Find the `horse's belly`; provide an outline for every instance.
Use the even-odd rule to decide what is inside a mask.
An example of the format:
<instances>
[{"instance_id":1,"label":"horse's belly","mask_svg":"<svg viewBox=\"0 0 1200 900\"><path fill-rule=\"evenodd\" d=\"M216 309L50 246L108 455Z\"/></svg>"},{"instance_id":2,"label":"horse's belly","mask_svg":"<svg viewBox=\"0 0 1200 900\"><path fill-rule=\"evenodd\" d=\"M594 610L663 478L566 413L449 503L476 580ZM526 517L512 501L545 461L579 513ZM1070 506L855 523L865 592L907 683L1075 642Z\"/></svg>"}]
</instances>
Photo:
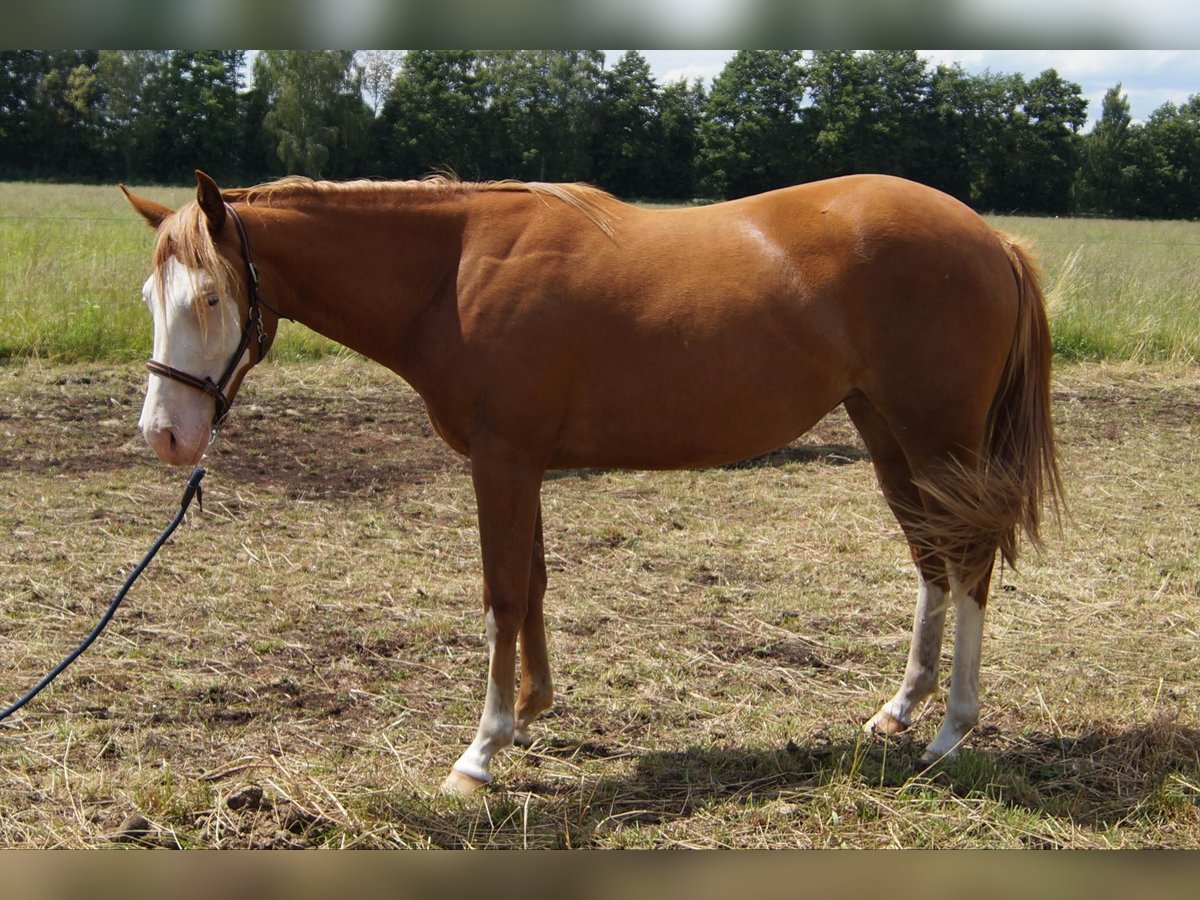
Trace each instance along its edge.
<instances>
[{"instance_id":1,"label":"horse's belly","mask_svg":"<svg viewBox=\"0 0 1200 900\"><path fill-rule=\"evenodd\" d=\"M613 385L582 402L568 415L551 463L554 468L602 467L652 469L696 468L730 463L771 452L811 428L843 399L846 389L836 378L796 375L768 380L740 380L734 383L700 375L680 383L669 380L648 381L638 391L624 391Z\"/></svg>"}]
</instances>

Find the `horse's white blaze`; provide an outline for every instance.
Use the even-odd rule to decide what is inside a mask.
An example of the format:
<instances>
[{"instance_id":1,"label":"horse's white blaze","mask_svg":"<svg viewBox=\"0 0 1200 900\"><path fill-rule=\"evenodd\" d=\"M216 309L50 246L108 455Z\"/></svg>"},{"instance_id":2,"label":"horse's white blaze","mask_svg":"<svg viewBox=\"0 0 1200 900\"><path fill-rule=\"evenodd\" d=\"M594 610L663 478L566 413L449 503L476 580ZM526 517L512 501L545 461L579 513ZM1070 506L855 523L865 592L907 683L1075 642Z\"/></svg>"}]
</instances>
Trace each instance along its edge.
<instances>
[{"instance_id":1,"label":"horse's white blaze","mask_svg":"<svg viewBox=\"0 0 1200 900\"><path fill-rule=\"evenodd\" d=\"M952 580L952 594L956 609L956 623L950 694L943 723L938 733L923 755L923 759L928 761L955 752L964 739L977 723L979 714L979 674L985 610L972 595Z\"/></svg>"},{"instance_id":2,"label":"horse's white blaze","mask_svg":"<svg viewBox=\"0 0 1200 900\"><path fill-rule=\"evenodd\" d=\"M489 644L489 674L484 707L475 739L454 765L454 769L483 783L491 782L490 761L497 752L512 743L514 731L514 695L511 671L507 679L499 679L492 663L494 659L497 630L494 613L490 609L485 619Z\"/></svg>"},{"instance_id":3,"label":"horse's white blaze","mask_svg":"<svg viewBox=\"0 0 1200 900\"><path fill-rule=\"evenodd\" d=\"M163 295L159 296L160 279L153 275L146 281L142 292L154 318L153 359L200 378L219 379L240 339L240 327L237 316L220 307L208 308L207 297L213 292L213 281L206 273L186 266L173 257L164 262L161 281ZM139 425L147 441L164 460L176 464L191 464L197 462L207 447L214 408L212 399L195 388L150 374ZM173 436L173 443L164 442L163 435ZM248 362L248 351L241 364Z\"/></svg>"}]
</instances>

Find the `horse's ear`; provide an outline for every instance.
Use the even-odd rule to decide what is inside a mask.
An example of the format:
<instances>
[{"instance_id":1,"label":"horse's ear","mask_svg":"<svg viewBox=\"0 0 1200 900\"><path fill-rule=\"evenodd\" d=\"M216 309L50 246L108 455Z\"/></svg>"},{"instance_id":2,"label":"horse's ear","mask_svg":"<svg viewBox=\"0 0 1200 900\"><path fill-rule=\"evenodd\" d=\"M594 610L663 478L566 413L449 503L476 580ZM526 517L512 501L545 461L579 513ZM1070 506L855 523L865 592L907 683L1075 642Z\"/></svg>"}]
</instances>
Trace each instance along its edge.
<instances>
[{"instance_id":1,"label":"horse's ear","mask_svg":"<svg viewBox=\"0 0 1200 900\"><path fill-rule=\"evenodd\" d=\"M118 184L120 189L130 203L152 228L157 229L163 220L172 214L173 210L161 204L135 195L123 184Z\"/></svg>"},{"instance_id":2,"label":"horse's ear","mask_svg":"<svg viewBox=\"0 0 1200 900\"><path fill-rule=\"evenodd\" d=\"M215 181L205 173L197 169L195 173L197 181L197 201L207 220L210 231L214 235L219 233L224 224L226 217L226 207L220 190Z\"/></svg>"}]
</instances>

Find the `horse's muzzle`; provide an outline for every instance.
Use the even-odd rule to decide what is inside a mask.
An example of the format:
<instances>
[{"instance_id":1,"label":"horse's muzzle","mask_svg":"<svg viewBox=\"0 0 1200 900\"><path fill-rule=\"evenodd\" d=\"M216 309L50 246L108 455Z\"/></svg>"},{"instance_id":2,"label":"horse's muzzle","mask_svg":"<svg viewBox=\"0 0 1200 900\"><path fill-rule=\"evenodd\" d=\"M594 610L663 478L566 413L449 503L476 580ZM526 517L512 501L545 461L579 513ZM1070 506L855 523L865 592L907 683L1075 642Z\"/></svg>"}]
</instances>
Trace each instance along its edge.
<instances>
[{"instance_id":1,"label":"horse's muzzle","mask_svg":"<svg viewBox=\"0 0 1200 900\"><path fill-rule=\"evenodd\" d=\"M173 466L188 466L197 464L202 457L207 446L207 433L202 433L198 439L187 440L173 428L169 426L152 426L143 428L143 434L147 444L155 453L161 461Z\"/></svg>"}]
</instances>

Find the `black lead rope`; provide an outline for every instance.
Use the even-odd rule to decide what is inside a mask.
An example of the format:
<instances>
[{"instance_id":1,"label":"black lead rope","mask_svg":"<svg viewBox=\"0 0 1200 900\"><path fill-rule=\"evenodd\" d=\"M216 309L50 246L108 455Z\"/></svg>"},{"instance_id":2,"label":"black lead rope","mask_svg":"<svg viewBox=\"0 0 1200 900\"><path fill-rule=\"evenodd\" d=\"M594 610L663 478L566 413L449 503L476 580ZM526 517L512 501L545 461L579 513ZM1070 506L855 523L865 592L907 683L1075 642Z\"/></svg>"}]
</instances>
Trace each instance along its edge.
<instances>
[{"instance_id":1,"label":"black lead rope","mask_svg":"<svg viewBox=\"0 0 1200 900\"><path fill-rule=\"evenodd\" d=\"M161 547L170 537L182 521L193 499L198 498L203 506L201 482L206 470L197 466L190 477L183 494L178 512L152 545L141 561L129 575L110 603L103 617L79 646L66 657L34 687L18 700L0 713L1 721L24 706L49 684L79 656L88 648L106 626L129 590L151 561Z\"/></svg>"}]
</instances>

